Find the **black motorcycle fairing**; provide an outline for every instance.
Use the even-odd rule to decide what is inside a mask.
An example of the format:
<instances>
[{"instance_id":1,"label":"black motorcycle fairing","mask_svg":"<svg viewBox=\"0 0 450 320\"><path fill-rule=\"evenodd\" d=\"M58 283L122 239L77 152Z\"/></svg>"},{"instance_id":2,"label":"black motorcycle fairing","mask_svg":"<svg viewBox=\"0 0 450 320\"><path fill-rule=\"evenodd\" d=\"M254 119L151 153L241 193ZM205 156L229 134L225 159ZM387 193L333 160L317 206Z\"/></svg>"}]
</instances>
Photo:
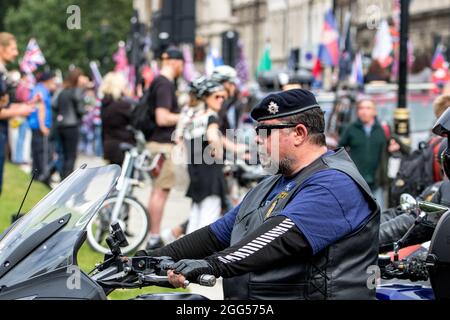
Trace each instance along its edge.
<instances>
[{"instance_id":1,"label":"black motorcycle fairing","mask_svg":"<svg viewBox=\"0 0 450 320\"><path fill-rule=\"evenodd\" d=\"M78 265L78 261L77 256L78 258L78 253L80 249L84 243L87 237L87 231L85 230L80 233L76 243L75 244L73 250L73 265Z\"/></svg>"},{"instance_id":2,"label":"black motorcycle fairing","mask_svg":"<svg viewBox=\"0 0 450 320\"><path fill-rule=\"evenodd\" d=\"M3 234L0 240L0 265L6 264L10 266L9 271L0 273L0 297L11 288L20 288L22 283L24 284L33 281L40 283L39 278L47 279L47 275L64 268L68 269L76 266L76 257L78 250L85 238L87 225L115 185L120 174L120 167L113 165L96 168L89 168L83 167L76 171L53 190L32 209ZM62 227L45 230L54 223L62 222ZM60 296L55 285L53 287L54 293L48 295L56 298ZM65 294L66 284L59 290ZM97 290L102 290L96 283ZM28 296L25 292L22 296ZM62 299L65 295L61 295Z\"/></svg>"},{"instance_id":3,"label":"black motorcycle fairing","mask_svg":"<svg viewBox=\"0 0 450 320\"><path fill-rule=\"evenodd\" d=\"M72 174L2 235L0 239L0 265L14 261L9 271L0 275L0 300L106 300L107 294L112 291L103 286L101 277L84 273L77 265L76 257L79 249L86 238L86 227L108 196L115 185L120 174L120 168L114 165L90 169L83 167ZM143 272L135 272L118 250L110 267L114 273L103 279L107 286L110 281L116 281L123 287L129 288L134 287L161 286L164 277L157 278L153 270L143 270ZM176 300L181 299L196 300L204 298L199 296L174 294L167 298L155 300ZM62 224L60 228L52 227L54 222Z\"/></svg>"},{"instance_id":4,"label":"black motorcycle fairing","mask_svg":"<svg viewBox=\"0 0 450 320\"><path fill-rule=\"evenodd\" d=\"M35 249L57 232L67 224L72 214L68 214L61 218L56 220L49 224L36 231L33 235L20 244L21 245L4 260L7 261L0 266L0 278L4 276L8 272L12 269L21 261Z\"/></svg>"},{"instance_id":5,"label":"black motorcycle fairing","mask_svg":"<svg viewBox=\"0 0 450 320\"><path fill-rule=\"evenodd\" d=\"M75 266L71 266L66 268L62 268L46 274L31 279L11 287L4 287L0 289L0 300L108 300L102 288L83 272ZM79 277L74 282L74 276Z\"/></svg>"}]
</instances>

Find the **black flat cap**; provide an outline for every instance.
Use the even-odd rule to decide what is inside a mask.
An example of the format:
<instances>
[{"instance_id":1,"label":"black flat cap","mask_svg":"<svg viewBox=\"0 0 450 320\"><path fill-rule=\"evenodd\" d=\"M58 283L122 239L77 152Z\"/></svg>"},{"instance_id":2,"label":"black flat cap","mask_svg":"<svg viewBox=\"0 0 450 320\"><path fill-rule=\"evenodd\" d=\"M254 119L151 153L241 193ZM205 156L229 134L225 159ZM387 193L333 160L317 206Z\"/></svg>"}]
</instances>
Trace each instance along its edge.
<instances>
[{"instance_id":1,"label":"black flat cap","mask_svg":"<svg viewBox=\"0 0 450 320\"><path fill-rule=\"evenodd\" d=\"M313 93L304 89L294 89L288 91L270 94L261 101L251 112L251 117L257 121L268 120L286 117L310 110L316 108L320 108Z\"/></svg>"},{"instance_id":2,"label":"black flat cap","mask_svg":"<svg viewBox=\"0 0 450 320\"><path fill-rule=\"evenodd\" d=\"M184 62L184 56L182 52L176 48L170 47L172 48L169 48L162 53L161 58L163 60L171 59L176 60L183 60Z\"/></svg>"}]
</instances>

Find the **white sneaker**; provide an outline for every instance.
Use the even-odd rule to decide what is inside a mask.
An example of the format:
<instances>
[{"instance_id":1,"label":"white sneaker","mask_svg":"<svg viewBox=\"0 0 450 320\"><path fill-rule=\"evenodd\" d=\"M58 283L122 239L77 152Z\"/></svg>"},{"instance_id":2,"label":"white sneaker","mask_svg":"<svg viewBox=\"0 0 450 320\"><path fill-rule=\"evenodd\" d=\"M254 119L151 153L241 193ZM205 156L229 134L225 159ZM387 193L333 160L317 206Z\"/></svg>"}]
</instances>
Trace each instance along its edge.
<instances>
[{"instance_id":1,"label":"white sneaker","mask_svg":"<svg viewBox=\"0 0 450 320\"><path fill-rule=\"evenodd\" d=\"M164 229L161 233L161 239L165 245L169 244L177 240L175 236L170 228L166 228L168 229Z\"/></svg>"},{"instance_id":2,"label":"white sneaker","mask_svg":"<svg viewBox=\"0 0 450 320\"><path fill-rule=\"evenodd\" d=\"M164 244L161 239L160 236L156 235L157 236L151 235L148 240L146 247L146 250L152 250L160 248L164 246Z\"/></svg>"}]
</instances>

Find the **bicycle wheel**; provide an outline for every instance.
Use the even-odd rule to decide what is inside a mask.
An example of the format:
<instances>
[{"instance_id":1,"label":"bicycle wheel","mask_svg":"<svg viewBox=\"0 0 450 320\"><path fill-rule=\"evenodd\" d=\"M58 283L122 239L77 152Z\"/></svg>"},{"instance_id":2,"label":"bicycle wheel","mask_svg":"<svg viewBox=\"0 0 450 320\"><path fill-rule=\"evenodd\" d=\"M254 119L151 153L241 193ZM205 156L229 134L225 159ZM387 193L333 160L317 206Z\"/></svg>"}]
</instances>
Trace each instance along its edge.
<instances>
[{"instance_id":1,"label":"bicycle wheel","mask_svg":"<svg viewBox=\"0 0 450 320\"><path fill-rule=\"evenodd\" d=\"M121 205L118 221L127 238L129 245L125 247L121 248L122 253L127 254L137 249L143 242L147 235L149 223L147 211L140 202L135 199L130 197L126 197ZM90 246L96 251L105 254L111 252L107 245L106 240L110 233L111 217L113 209L117 201L117 196L112 196L114 197L107 198L101 208L88 225L87 230L87 239Z\"/></svg>"}]
</instances>

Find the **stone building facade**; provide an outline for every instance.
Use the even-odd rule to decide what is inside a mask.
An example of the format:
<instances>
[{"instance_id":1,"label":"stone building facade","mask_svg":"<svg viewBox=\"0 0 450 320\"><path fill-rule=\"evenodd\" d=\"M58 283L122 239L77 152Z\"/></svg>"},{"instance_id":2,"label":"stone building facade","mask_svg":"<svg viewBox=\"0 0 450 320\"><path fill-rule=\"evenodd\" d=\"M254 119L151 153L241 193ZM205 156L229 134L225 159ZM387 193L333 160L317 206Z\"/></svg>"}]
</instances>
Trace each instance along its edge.
<instances>
[{"instance_id":1,"label":"stone building facade","mask_svg":"<svg viewBox=\"0 0 450 320\"><path fill-rule=\"evenodd\" d=\"M425 1L417 0L410 0L410 27L409 36L416 53L432 53L437 43L440 41L449 48L450 46L450 0L429 0ZM376 31L376 21L380 19L387 19L392 18L395 11L394 4L395 0L337 0L337 5L336 12L338 20L342 22L347 11L352 12L352 24L356 26L358 30L357 35L357 46L366 52L370 52L373 46L373 38Z\"/></svg>"},{"instance_id":2,"label":"stone building facade","mask_svg":"<svg viewBox=\"0 0 450 320\"><path fill-rule=\"evenodd\" d=\"M196 15L197 13L196 32L197 39L208 46L216 48L221 52L221 34L225 31L234 30L239 32L250 70L254 74L266 44L270 43L272 60L274 68L281 69L286 68L290 49L301 48L301 63L307 66L312 63L304 60L307 53L315 54L320 41L325 11L335 6L335 13L339 28L342 29L346 13L352 12L352 23L356 28L356 40L355 47L367 53L371 52L377 23L382 19L392 17L394 10L394 0L236 0L197 0ZM410 15L411 13L410 35L415 52L427 52L432 54L437 42L441 41L450 48L450 0L411 0ZM152 13L160 9L163 0L134 0L134 6L145 20L150 22Z\"/></svg>"}]
</instances>

